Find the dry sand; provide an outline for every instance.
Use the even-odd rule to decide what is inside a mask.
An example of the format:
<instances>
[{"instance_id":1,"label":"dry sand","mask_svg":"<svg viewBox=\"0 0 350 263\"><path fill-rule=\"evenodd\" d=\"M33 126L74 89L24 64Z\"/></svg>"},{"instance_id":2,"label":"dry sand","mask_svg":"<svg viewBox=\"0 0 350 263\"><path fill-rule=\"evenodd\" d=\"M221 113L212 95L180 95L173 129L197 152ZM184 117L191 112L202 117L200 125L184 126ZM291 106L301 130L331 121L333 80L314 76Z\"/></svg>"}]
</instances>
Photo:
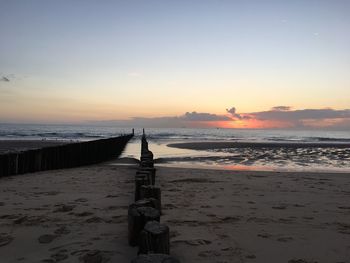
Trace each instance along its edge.
<instances>
[{"instance_id":1,"label":"dry sand","mask_svg":"<svg viewBox=\"0 0 350 263\"><path fill-rule=\"evenodd\" d=\"M279 262L299 263L312 262L350 262L350 174L320 174L224 171L157 167L157 179L162 189L163 215L161 220L171 228L171 253L183 262ZM133 178L137 167L130 164L116 166L108 164L101 164L87 167L50 171L4 178L0 178L0 262L129 262L137 253L137 249L127 246L127 208L133 199Z\"/></svg>"}]
</instances>

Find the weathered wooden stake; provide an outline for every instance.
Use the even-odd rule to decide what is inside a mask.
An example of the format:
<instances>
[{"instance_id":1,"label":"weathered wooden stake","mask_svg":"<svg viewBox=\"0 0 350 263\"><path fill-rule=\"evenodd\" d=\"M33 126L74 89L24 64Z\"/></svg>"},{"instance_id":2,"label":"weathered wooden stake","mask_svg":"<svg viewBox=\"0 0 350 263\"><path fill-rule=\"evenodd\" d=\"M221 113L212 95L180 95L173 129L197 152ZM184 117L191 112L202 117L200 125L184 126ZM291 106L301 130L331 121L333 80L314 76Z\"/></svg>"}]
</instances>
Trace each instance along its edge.
<instances>
[{"instance_id":1,"label":"weathered wooden stake","mask_svg":"<svg viewBox=\"0 0 350 263\"><path fill-rule=\"evenodd\" d=\"M147 150L147 151L141 153L140 161L141 159L141 161L146 160L148 160L153 161L153 157L154 157L153 153L151 151Z\"/></svg>"},{"instance_id":2,"label":"weathered wooden stake","mask_svg":"<svg viewBox=\"0 0 350 263\"><path fill-rule=\"evenodd\" d=\"M153 179L152 172L150 171L143 170L139 169L136 173L137 177L139 175L145 175L147 177L149 184L152 184L153 181L151 180Z\"/></svg>"},{"instance_id":3,"label":"weathered wooden stake","mask_svg":"<svg viewBox=\"0 0 350 263\"><path fill-rule=\"evenodd\" d=\"M160 221L160 214L158 210L151 207L135 207L132 205L129 206L128 215L128 235L129 245L131 246L135 246L138 244L140 231L141 232L142 231L145 225L148 221Z\"/></svg>"},{"instance_id":4,"label":"weathered wooden stake","mask_svg":"<svg viewBox=\"0 0 350 263\"><path fill-rule=\"evenodd\" d=\"M138 171L139 172L150 172L151 174L151 178L150 182L153 186L155 183L155 181L156 169L152 167L140 167Z\"/></svg>"},{"instance_id":5,"label":"weathered wooden stake","mask_svg":"<svg viewBox=\"0 0 350 263\"><path fill-rule=\"evenodd\" d=\"M135 176L135 201L136 201L143 198L140 198L140 190L143 185L149 185L149 181L147 176L143 174L140 174Z\"/></svg>"},{"instance_id":6,"label":"weathered wooden stake","mask_svg":"<svg viewBox=\"0 0 350 263\"><path fill-rule=\"evenodd\" d=\"M153 168L154 166L154 161L152 160L147 160L145 161L141 161L140 163L140 167L146 167Z\"/></svg>"},{"instance_id":7,"label":"weathered wooden stake","mask_svg":"<svg viewBox=\"0 0 350 263\"><path fill-rule=\"evenodd\" d=\"M169 227L156 221L150 221L146 223L145 228L141 231L140 235L139 250L139 254L159 253L162 254L169 254L170 249L169 234Z\"/></svg>"},{"instance_id":8,"label":"weathered wooden stake","mask_svg":"<svg viewBox=\"0 0 350 263\"><path fill-rule=\"evenodd\" d=\"M157 200L158 201L157 208L161 214L161 189L152 185L142 185L140 189L139 196L140 199L144 199L153 198Z\"/></svg>"}]
</instances>

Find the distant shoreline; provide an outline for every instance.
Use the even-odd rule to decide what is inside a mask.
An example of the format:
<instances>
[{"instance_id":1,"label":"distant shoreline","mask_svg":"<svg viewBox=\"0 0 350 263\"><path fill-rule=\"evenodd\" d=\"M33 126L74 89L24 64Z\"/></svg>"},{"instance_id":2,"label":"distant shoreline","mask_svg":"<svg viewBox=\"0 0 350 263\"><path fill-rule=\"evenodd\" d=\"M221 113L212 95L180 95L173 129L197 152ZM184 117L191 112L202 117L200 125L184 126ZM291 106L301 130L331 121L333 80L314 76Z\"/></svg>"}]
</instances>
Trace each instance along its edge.
<instances>
[{"instance_id":1,"label":"distant shoreline","mask_svg":"<svg viewBox=\"0 0 350 263\"><path fill-rule=\"evenodd\" d=\"M350 148L350 143L338 142L295 142L227 142L222 141L218 142L197 142L175 143L167 144L168 147L178 148L182 149L199 150L210 150L214 149L237 148Z\"/></svg>"}]
</instances>

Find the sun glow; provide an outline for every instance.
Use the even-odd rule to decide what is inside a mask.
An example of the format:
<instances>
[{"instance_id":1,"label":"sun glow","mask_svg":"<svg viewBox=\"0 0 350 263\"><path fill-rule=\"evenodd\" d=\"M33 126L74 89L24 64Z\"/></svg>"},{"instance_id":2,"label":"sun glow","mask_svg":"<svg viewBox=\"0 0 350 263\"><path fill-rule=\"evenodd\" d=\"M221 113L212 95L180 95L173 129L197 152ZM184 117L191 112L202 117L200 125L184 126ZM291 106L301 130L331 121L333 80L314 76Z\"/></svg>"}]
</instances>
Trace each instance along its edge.
<instances>
[{"instance_id":1,"label":"sun glow","mask_svg":"<svg viewBox=\"0 0 350 263\"><path fill-rule=\"evenodd\" d=\"M293 126L290 123L286 122L278 121L264 120L251 119L247 120L235 120L229 121L211 122L207 122L208 127L227 128L248 129L260 129L281 128L288 128Z\"/></svg>"}]
</instances>

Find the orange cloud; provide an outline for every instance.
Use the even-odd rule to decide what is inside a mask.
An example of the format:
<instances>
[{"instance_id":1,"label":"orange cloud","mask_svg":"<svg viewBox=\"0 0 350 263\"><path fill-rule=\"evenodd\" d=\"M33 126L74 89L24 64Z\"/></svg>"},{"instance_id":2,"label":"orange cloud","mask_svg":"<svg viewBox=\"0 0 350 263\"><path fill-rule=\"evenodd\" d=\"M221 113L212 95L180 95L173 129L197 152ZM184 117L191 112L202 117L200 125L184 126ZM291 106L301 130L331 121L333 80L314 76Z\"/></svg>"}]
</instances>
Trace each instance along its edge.
<instances>
[{"instance_id":1,"label":"orange cloud","mask_svg":"<svg viewBox=\"0 0 350 263\"><path fill-rule=\"evenodd\" d=\"M155 117L143 118L137 117L127 120L117 120L107 122L109 124L131 127L143 127L147 128L158 127L165 127L170 128L179 127L206 128L210 127L215 128L233 128L256 129L260 129L311 128L319 128L346 129L350 128L350 110L346 109L342 110L334 110L329 108L325 109L315 109L293 110L288 106L278 106L266 111L247 113L238 113L234 107L226 110L226 115L221 115L209 113L192 112L188 112L183 115L177 116ZM99 122L105 124L106 122Z\"/></svg>"}]
</instances>

